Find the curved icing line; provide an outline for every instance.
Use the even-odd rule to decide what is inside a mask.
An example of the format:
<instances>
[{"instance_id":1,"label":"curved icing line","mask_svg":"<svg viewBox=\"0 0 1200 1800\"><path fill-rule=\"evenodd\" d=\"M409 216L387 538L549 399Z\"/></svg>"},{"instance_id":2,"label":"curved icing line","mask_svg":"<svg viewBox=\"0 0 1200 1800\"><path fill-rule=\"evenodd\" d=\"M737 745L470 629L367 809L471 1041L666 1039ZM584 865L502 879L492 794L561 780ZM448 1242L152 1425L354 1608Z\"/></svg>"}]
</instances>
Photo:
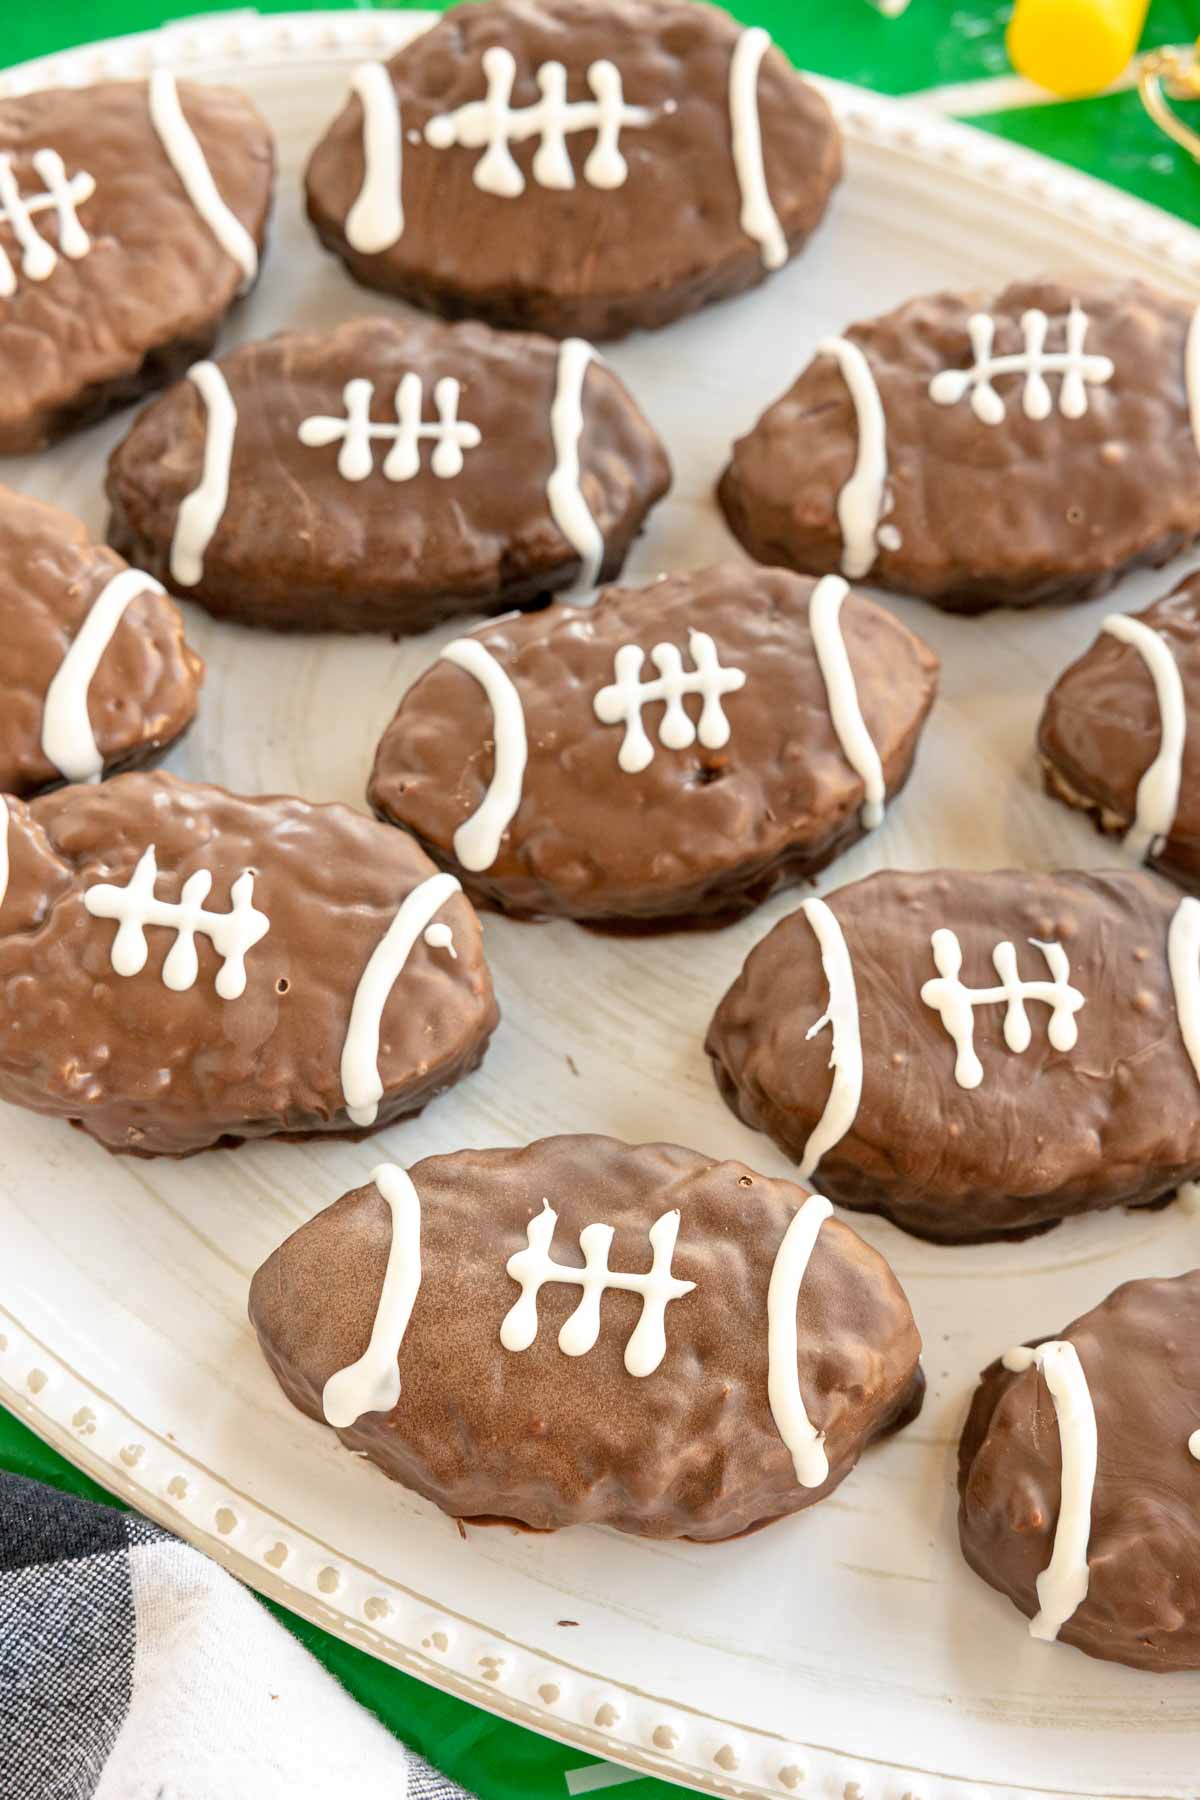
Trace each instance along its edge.
<instances>
[{"instance_id":1,"label":"curved icing line","mask_svg":"<svg viewBox=\"0 0 1200 1800\"><path fill-rule=\"evenodd\" d=\"M350 247L364 254L379 254L391 248L402 236L405 224L402 200L403 149L401 108L387 66L377 61L364 63L355 69L350 86L363 106L363 184L345 219L344 232Z\"/></svg>"},{"instance_id":2,"label":"curved icing line","mask_svg":"<svg viewBox=\"0 0 1200 1800\"><path fill-rule=\"evenodd\" d=\"M1003 1355L1003 1367L1017 1373L1035 1366L1040 1370L1053 1401L1059 1431L1061 1455L1061 1497L1050 1564L1037 1576L1038 1613L1030 1623L1030 1636L1052 1642L1087 1596L1089 1581L1088 1549L1097 1458L1097 1427L1089 1386L1075 1347L1067 1341L1051 1341L1033 1349L1020 1345Z\"/></svg>"},{"instance_id":3,"label":"curved icing line","mask_svg":"<svg viewBox=\"0 0 1200 1800\"><path fill-rule=\"evenodd\" d=\"M244 294L253 284L258 271L258 252L253 237L220 195L201 146L182 109L173 72L159 68L150 75L148 102L153 128L190 201L225 253L243 269L243 279L240 291Z\"/></svg>"},{"instance_id":4,"label":"curved icing line","mask_svg":"<svg viewBox=\"0 0 1200 1800\"><path fill-rule=\"evenodd\" d=\"M11 816L8 803L4 796L0 794L0 907L4 905L10 878L10 865L9 842Z\"/></svg>"},{"instance_id":5,"label":"curved icing line","mask_svg":"<svg viewBox=\"0 0 1200 1800\"><path fill-rule=\"evenodd\" d=\"M826 690L832 723L846 759L864 783L863 825L869 830L877 827L883 820L886 794L881 760L862 716L857 689L840 624L840 610L849 590L845 581L838 576L826 576L819 582L810 599L809 622L818 661Z\"/></svg>"},{"instance_id":6,"label":"curved icing line","mask_svg":"<svg viewBox=\"0 0 1200 1800\"><path fill-rule=\"evenodd\" d=\"M807 1488L819 1488L829 1476L829 1465L822 1434L810 1422L800 1389L797 1366L798 1344L796 1311L799 1294L820 1229L834 1209L823 1196L812 1194L792 1218L775 1257L768 1289L768 1390L770 1409L780 1436L792 1456L797 1482Z\"/></svg>"},{"instance_id":7,"label":"curved icing line","mask_svg":"<svg viewBox=\"0 0 1200 1800\"><path fill-rule=\"evenodd\" d=\"M228 485L238 419L235 402L219 366L212 361L202 361L189 369L187 377L197 388L206 409L205 447L201 482L184 498L177 514L170 554L170 572L173 580L182 587L196 586L203 578L205 554L220 524L228 499Z\"/></svg>"},{"instance_id":8,"label":"curved icing line","mask_svg":"<svg viewBox=\"0 0 1200 1800\"><path fill-rule=\"evenodd\" d=\"M755 26L742 32L734 48L730 66L728 102L731 126L733 159L742 199L740 221L741 229L760 246L762 263L769 270L779 269L788 260L788 243L770 199L763 158L758 93L758 82L761 62L772 41L768 31Z\"/></svg>"},{"instance_id":9,"label":"curved icing line","mask_svg":"<svg viewBox=\"0 0 1200 1800\"><path fill-rule=\"evenodd\" d=\"M557 526L581 560L580 572L563 597L577 599L594 589L602 566L605 547L603 537L582 492L579 448L584 426L583 391L589 365L597 356L591 345L582 339L570 338L561 343L558 354L555 397L551 409L551 431L556 461L546 489L550 512Z\"/></svg>"},{"instance_id":10,"label":"curved icing line","mask_svg":"<svg viewBox=\"0 0 1200 1800\"><path fill-rule=\"evenodd\" d=\"M1138 783L1134 822L1124 840L1126 848L1141 860L1157 852L1169 834L1177 812L1186 732L1186 710L1180 670L1168 643L1161 633L1136 618L1113 614L1104 619L1102 631L1133 647L1145 663L1154 683L1161 724L1160 749Z\"/></svg>"},{"instance_id":11,"label":"curved icing line","mask_svg":"<svg viewBox=\"0 0 1200 1800\"><path fill-rule=\"evenodd\" d=\"M514 683L492 653L477 639L469 638L454 640L443 649L440 657L465 671L485 690L493 715L493 775L479 808L455 831L453 842L454 855L462 866L475 873L486 869L495 862L504 834L521 804L528 747L522 703Z\"/></svg>"},{"instance_id":12,"label":"curved icing line","mask_svg":"<svg viewBox=\"0 0 1200 1800\"><path fill-rule=\"evenodd\" d=\"M1200 900L1188 895L1179 902L1168 932L1167 957L1181 1036L1198 1081L1200 1081Z\"/></svg>"},{"instance_id":13,"label":"curved icing line","mask_svg":"<svg viewBox=\"0 0 1200 1800\"><path fill-rule=\"evenodd\" d=\"M341 1059L340 1075L347 1113L354 1124L363 1127L374 1125L385 1089L377 1066L384 1009L416 941L438 912L461 888L456 877L442 872L425 880L410 892L396 914L386 934L375 947L356 988Z\"/></svg>"},{"instance_id":14,"label":"curved icing line","mask_svg":"<svg viewBox=\"0 0 1200 1800\"><path fill-rule=\"evenodd\" d=\"M45 756L69 782L96 781L102 773L103 761L88 715L88 692L103 657L131 601L145 592L164 593L161 583L138 569L125 569L114 576L95 599L48 687L44 704L41 746Z\"/></svg>"},{"instance_id":15,"label":"curved icing line","mask_svg":"<svg viewBox=\"0 0 1200 1800\"><path fill-rule=\"evenodd\" d=\"M854 1122L861 1101L863 1067L857 995L852 962L841 926L827 903L816 897L806 900L800 908L817 938L829 991L828 1009L805 1034L808 1042L828 1024L833 1034L829 1064L834 1070L833 1083L823 1113L807 1139L800 1166L801 1179L810 1178L825 1153L841 1140Z\"/></svg>"},{"instance_id":16,"label":"curved icing line","mask_svg":"<svg viewBox=\"0 0 1200 1800\"><path fill-rule=\"evenodd\" d=\"M370 1178L391 1212L391 1238L385 1273L366 1352L355 1362L334 1373L326 1382L322 1394L322 1409L327 1423L338 1429L348 1428L367 1412L391 1412L402 1392L397 1360L421 1283L421 1211L419 1197L408 1173L392 1163L384 1163L374 1168Z\"/></svg>"},{"instance_id":17,"label":"curved icing line","mask_svg":"<svg viewBox=\"0 0 1200 1800\"><path fill-rule=\"evenodd\" d=\"M884 492L888 472L885 418L881 398L866 356L856 344L840 336L821 340L815 353L836 358L856 413L858 444L854 470L837 497L837 513L843 540L842 572L852 580L868 574L876 559L878 543L877 532L884 505Z\"/></svg>"}]
</instances>

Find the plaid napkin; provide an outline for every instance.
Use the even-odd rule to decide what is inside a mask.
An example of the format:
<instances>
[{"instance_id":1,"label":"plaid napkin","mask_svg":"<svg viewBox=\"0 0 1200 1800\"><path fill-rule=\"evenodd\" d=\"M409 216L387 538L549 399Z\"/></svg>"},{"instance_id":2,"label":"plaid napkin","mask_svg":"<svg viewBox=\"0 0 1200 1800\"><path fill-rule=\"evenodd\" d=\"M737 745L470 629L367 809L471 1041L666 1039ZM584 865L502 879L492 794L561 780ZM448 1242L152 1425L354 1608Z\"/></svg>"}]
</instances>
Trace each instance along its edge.
<instances>
[{"instance_id":1,"label":"plaid napkin","mask_svg":"<svg viewBox=\"0 0 1200 1800\"><path fill-rule=\"evenodd\" d=\"M396 1740L346 1693L240 1584L207 1558L137 1515L121 1513L12 1475L0 1474L0 1800L345 1800L468 1800L467 1795Z\"/></svg>"}]
</instances>

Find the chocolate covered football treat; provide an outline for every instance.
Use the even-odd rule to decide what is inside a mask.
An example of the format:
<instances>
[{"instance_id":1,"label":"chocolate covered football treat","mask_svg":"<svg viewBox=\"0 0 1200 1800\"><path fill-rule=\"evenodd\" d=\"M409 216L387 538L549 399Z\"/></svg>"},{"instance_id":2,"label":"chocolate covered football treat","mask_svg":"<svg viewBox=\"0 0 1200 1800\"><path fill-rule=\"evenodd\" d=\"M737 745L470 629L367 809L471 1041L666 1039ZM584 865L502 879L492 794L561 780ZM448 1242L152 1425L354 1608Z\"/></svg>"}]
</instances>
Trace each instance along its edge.
<instances>
[{"instance_id":1,"label":"chocolate covered football treat","mask_svg":"<svg viewBox=\"0 0 1200 1800\"><path fill-rule=\"evenodd\" d=\"M1048 696L1038 731L1038 747L1048 792L1073 806L1089 812L1103 831L1123 835L1129 851L1189 889L1200 889L1200 577L1193 576L1139 615L1109 615L1093 647L1066 670Z\"/></svg>"},{"instance_id":2,"label":"chocolate covered football treat","mask_svg":"<svg viewBox=\"0 0 1200 1800\"><path fill-rule=\"evenodd\" d=\"M180 1155L220 1143L270 1135L366 1130L414 1112L478 1064L498 1017L476 917L453 876L438 873L413 841L343 806L316 806L295 798L243 798L162 775L136 772L95 787L65 788L28 804L0 797L0 1098L73 1121L112 1149Z\"/></svg>"},{"instance_id":3,"label":"chocolate covered football treat","mask_svg":"<svg viewBox=\"0 0 1200 1800\"><path fill-rule=\"evenodd\" d=\"M994 605L1081 599L1104 592L1122 572L1139 564L1161 565L1200 533L1200 314L1193 305L1133 281L1064 283L1043 280L1018 282L997 295L941 293L910 301L891 313L818 343L812 363L735 447L718 492L731 528L754 557L816 573L836 570L970 614Z\"/></svg>"},{"instance_id":4,"label":"chocolate covered football treat","mask_svg":"<svg viewBox=\"0 0 1200 1800\"><path fill-rule=\"evenodd\" d=\"M385 63L366 63L355 72L348 102L312 155L307 174L308 210L319 236L359 281L450 316L474 315L498 324L605 340L639 327L656 327L755 284L797 252L820 220L841 171L840 135L826 101L796 73L762 28L744 29L721 10L689 0L486 0L457 7Z\"/></svg>"},{"instance_id":5,"label":"chocolate covered football treat","mask_svg":"<svg viewBox=\"0 0 1200 1800\"><path fill-rule=\"evenodd\" d=\"M757 945L711 1021L707 1044L720 1090L740 1119L769 1135L838 1204L883 1214L918 1236L952 1243L1025 1236L1081 1211L1154 1203L1200 1175L1200 900L1175 897L1147 875L939 872L879 874L805 903Z\"/></svg>"},{"instance_id":6,"label":"chocolate covered football treat","mask_svg":"<svg viewBox=\"0 0 1200 1800\"><path fill-rule=\"evenodd\" d=\"M1129 1281L1053 1340L1011 1350L982 1373L959 1451L960 1541L969 1565L1029 1617L1032 1637L1072 1644L1093 1656L1160 1673L1200 1669L1200 1300L1200 1270L1173 1279Z\"/></svg>"},{"instance_id":7,"label":"chocolate covered football treat","mask_svg":"<svg viewBox=\"0 0 1200 1800\"><path fill-rule=\"evenodd\" d=\"M592 1522L655 1538L726 1539L817 1503L839 1485L871 1440L916 1416L923 1395L919 1338L906 1297L884 1259L803 1188L664 1143L632 1147L603 1136L559 1136L520 1149L472 1150L425 1159L406 1172L392 1163L295 1232L255 1274L248 1308L266 1358L290 1401L395 1478L458 1518L513 1521L538 1530Z\"/></svg>"},{"instance_id":8,"label":"chocolate covered football treat","mask_svg":"<svg viewBox=\"0 0 1200 1800\"><path fill-rule=\"evenodd\" d=\"M497 334L480 325L448 326L427 318L376 318L350 321L331 332L284 332L199 365L142 413L109 461L110 541L128 558L216 614L277 628L422 630L456 613L504 610L570 586L582 592L617 573L649 510L669 486L670 468L662 445L615 374L579 339L557 345L542 337Z\"/></svg>"},{"instance_id":9,"label":"chocolate covered football treat","mask_svg":"<svg viewBox=\"0 0 1200 1800\"><path fill-rule=\"evenodd\" d=\"M63 781L91 781L110 771L145 761L180 736L194 717L204 664L186 643L179 610L151 577L129 568L111 550L91 544L82 523L56 508L0 487L0 792L24 796Z\"/></svg>"},{"instance_id":10,"label":"chocolate covered football treat","mask_svg":"<svg viewBox=\"0 0 1200 1800\"><path fill-rule=\"evenodd\" d=\"M211 348L225 314L256 279L273 186L273 146L266 123L249 100L233 90L181 82L160 68L147 81L103 83L80 89L49 90L0 99L0 453L27 452L176 376Z\"/></svg>"},{"instance_id":11,"label":"chocolate covered football treat","mask_svg":"<svg viewBox=\"0 0 1200 1800\"><path fill-rule=\"evenodd\" d=\"M377 813L411 830L436 860L456 870L473 898L517 915L562 914L590 921L716 922L741 915L778 887L812 874L882 820L885 800L905 784L936 685L938 658L894 618L832 577L820 582L731 563L634 589L609 589L589 611L564 606L504 622L452 643L405 697L379 748L368 796Z\"/></svg>"}]
</instances>

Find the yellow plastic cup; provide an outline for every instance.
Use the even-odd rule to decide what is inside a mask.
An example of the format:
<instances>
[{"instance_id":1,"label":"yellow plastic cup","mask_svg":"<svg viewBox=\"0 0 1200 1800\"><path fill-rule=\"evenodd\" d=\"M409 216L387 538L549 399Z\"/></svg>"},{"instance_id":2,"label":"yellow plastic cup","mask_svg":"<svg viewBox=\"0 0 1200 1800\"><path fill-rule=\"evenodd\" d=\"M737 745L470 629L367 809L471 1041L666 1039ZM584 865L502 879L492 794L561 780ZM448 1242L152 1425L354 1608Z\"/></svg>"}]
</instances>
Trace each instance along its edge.
<instances>
[{"instance_id":1,"label":"yellow plastic cup","mask_svg":"<svg viewBox=\"0 0 1200 1800\"><path fill-rule=\"evenodd\" d=\"M1006 36L1011 61L1020 74L1061 96L1071 98L1100 92L1120 75L1134 55L1149 8L1149 0L1017 0Z\"/></svg>"}]
</instances>

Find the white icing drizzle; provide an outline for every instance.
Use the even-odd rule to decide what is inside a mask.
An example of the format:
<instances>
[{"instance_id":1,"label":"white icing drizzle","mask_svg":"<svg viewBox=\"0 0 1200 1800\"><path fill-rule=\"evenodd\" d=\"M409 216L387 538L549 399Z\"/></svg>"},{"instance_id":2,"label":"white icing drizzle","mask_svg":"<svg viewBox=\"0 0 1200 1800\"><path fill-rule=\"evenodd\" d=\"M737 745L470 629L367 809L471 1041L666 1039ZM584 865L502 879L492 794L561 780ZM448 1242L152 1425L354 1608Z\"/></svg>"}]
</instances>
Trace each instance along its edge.
<instances>
[{"instance_id":1,"label":"white icing drizzle","mask_svg":"<svg viewBox=\"0 0 1200 1800\"><path fill-rule=\"evenodd\" d=\"M533 1344L538 1332L537 1296L545 1283L577 1285L583 1289L579 1303L559 1331L558 1346L565 1356L578 1357L592 1350L599 1336L601 1299L606 1289L639 1293L643 1302L640 1317L624 1348L624 1364L629 1375L640 1378L653 1374L665 1356L665 1315L667 1304L693 1290L695 1283L676 1278L670 1271L681 1218L678 1208L661 1215L648 1232L653 1258L649 1272L635 1274L612 1270L607 1265L615 1228L598 1222L587 1226L580 1233L579 1244L586 1260L583 1267L554 1263L550 1253L558 1215L544 1199L543 1210L527 1223L527 1247L509 1258L506 1272L521 1288L520 1298L513 1304L501 1325L500 1340L504 1349L518 1354Z\"/></svg>"},{"instance_id":2,"label":"white icing drizzle","mask_svg":"<svg viewBox=\"0 0 1200 1800\"><path fill-rule=\"evenodd\" d=\"M1125 847L1140 860L1157 853L1172 828L1178 805L1186 730L1186 708L1180 671L1173 652L1162 634L1135 617L1113 614L1105 618L1101 630L1134 648L1145 663L1154 683L1161 724L1159 751L1139 781L1136 798L1135 820L1125 839Z\"/></svg>"},{"instance_id":3,"label":"white icing drizzle","mask_svg":"<svg viewBox=\"0 0 1200 1800\"><path fill-rule=\"evenodd\" d=\"M1052 977L1051 981L1022 981L1018 971L1016 946L1008 941L996 944L991 957L1001 985L992 988L970 989L961 982L962 950L955 932L943 927L931 935L933 958L940 975L927 981L920 990L923 1002L938 1012L957 1049L955 1076L958 1085L968 1090L980 1086L984 1071L973 1046L974 1008L1005 1003L1004 1037L1009 1050L1020 1055L1030 1046L1032 1031L1024 1005L1027 1000L1041 1001L1052 1009L1047 1035L1052 1046L1062 1053L1074 1048L1078 1034L1075 1014L1086 1004L1085 997L1069 983L1070 965L1062 945L1029 938L1028 942L1041 952Z\"/></svg>"},{"instance_id":4,"label":"white icing drizzle","mask_svg":"<svg viewBox=\"0 0 1200 1800\"><path fill-rule=\"evenodd\" d=\"M452 960L457 960L457 953L454 944L452 928L448 924L439 921L428 926L423 933L424 942L429 948L447 950Z\"/></svg>"},{"instance_id":5,"label":"white icing drizzle","mask_svg":"<svg viewBox=\"0 0 1200 1800\"><path fill-rule=\"evenodd\" d=\"M391 1238L386 1269L367 1349L357 1361L331 1375L323 1388L322 1407L326 1421L335 1428L347 1429L368 1412L391 1412L402 1392L397 1360L421 1283L421 1211L419 1197L408 1173L392 1163L383 1163L372 1171L371 1179L391 1212Z\"/></svg>"},{"instance_id":6,"label":"white icing drizzle","mask_svg":"<svg viewBox=\"0 0 1200 1800\"><path fill-rule=\"evenodd\" d=\"M1200 454L1200 306L1192 314L1185 345L1185 384L1192 435L1196 449Z\"/></svg>"},{"instance_id":7,"label":"white icing drizzle","mask_svg":"<svg viewBox=\"0 0 1200 1800\"><path fill-rule=\"evenodd\" d=\"M395 391L396 424L371 421L374 384L364 377L350 380L343 389L344 418L317 414L302 420L296 435L305 447L322 447L341 441L337 469L345 481L364 481L374 470L373 439L392 440L392 446L381 467L387 480L400 483L416 477L421 467L420 441L431 440L434 446L430 464L433 476L447 480L460 474L464 465L463 450L478 447L483 439L477 425L457 418L462 385L452 377L441 377L434 385L434 401L438 416L436 422L423 423L424 391L422 377L411 370L403 376Z\"/></svg>"},{"instance_id":8,"label":"white icing drizzle","mask_svg":"<svg viewBox=\"0 0 1200 1800\"><path fill-rule=\"evenodd\" d=\"M528 747L523 707L515 685L494 655L476 638L455 639L442 650L441 656L473 677L486 692L493 718L493 774L486 793L477 810L456 830L453 841L454 855L463 867L475 873L490 868L499 853L501 841L521 803Z\"/></svg>"},{"instance_id":9,"label":"white icing drizzle","mask_svg":"<svg viewBox=\"0 0 1200 1800\"><path fill-rule=\"evenodd\" d=\"M932 378L927 392L936 405L952 406L969 392L973 413L981 422L995 426L1006 417L1005 401L992 385L993 376L1023 372L1022 406L1026 417L1035 421L1045 420L1053 412L1053 398L1045 377L1048 372L1061 374L1058 408L1063 417L1075 420L1088 412L1087 384L1106 384L1114 374L1114 363L1106 356L1085 354L1084 345L1090 320L1074 300L1065 321L1066 350L1047 352L1044 347L1050 321L1041 309L1028 309L1019 320L1025 347L1021 354L992 356L996 322L987 314L971 315L966 327L974 359L970 369L943 370Z\"/></svg>"},{"instance_id":10,"label":"white icing drizzle","mask_svg":"<svg viewBox=\"0 0 1200 1800\"><path fill-rule=\"evenodd\" d=\"M426 879L410 892L372 953L355 991L339 1069L347 1114L354 1124L364 1128L376 1123L379 1103L385 1091L378 1064L383 1016L387 1002L408 961L412 948L443 905L461 890L457 878L443 872Z\"/></svg>"},{"instance_id":11,"label":"white icing drizzle","mask_svg":"<svg viewBox=\"0 0 1200 1800\"><path fill-rule=\"evenodd\" d=\"M858 579L868 574L877 556L877 530L884 510L885 488L888 473L886 427L882 401L867 358L858 345L843 337L830 337L819 342L816 352L836 358L856 413L858 445L854 469L837 497L837 513L843 540L842 571L849 579Z\"/></svg>"},{"instance_id":12,"label":"white icing drizzle","mask_svg":"<svg viewBox=\"0 0 1200 1800\"><path fill-rule=\"evenodd\" d=\"M59 252L70 260L83 259L93 246L90 237L77 215L77 208L93 195L96 183L87 171L79 171L68 180L61 156L51 148L40 148L32 154L33 169L44 184L44 192L22 197L10 153L0 153L0 225L9 225L21 252L21 273L30 281L45 282L57 268ZM40 235L33 221L34 213L53 210L58 225L58 250ZM8 254L0 247L0 298L12 297L17 287L16 275Z\"/></svg>"},{"instance_id":13,"label":"white icing drizzle","mask_svg":"<svg viewBox=\"0 0 1200 1800\"><path fill-rule=\"evenodd\" d=\"M1171 978L1180 1032L1198 1081L1200 1081L1200 900L1188 895L1179 902L1168 932L1168 965Z\"/></svg>"},{"instance_id":14,"label":"white icing drizzle","mask_svg":"<svg viewBox=\"0 0 1200 1800\"><path fill-rule=\"evenodd\" d=\"M655 751L643 724L642 709L646 704L663 702L664 710L658 725L658 740L665 748L681 750L699 741L706 748L722 748L730 739L730 726L721 704L724 695L740 690L747 681L743 670L723 667L714 641L708 633L689 629L689 647L695 669L685 672L679 647L666 641L653 647L649 657L659 672L657 680L641 681L644 653L637 644L620 645L614 656L614 682L597 691L593 703L595 715L604 725L623 724L626 729L618 755L618 765L625 773L638 773L652 763ZM694 724L683 704L684 696L701 695L702 707L698 725Z\"/></svg>"},{"instance_id":15,"label":"white icing drizzle","mask_svg":"<svg viewBox=\"0 0 1200 1800\"><path fill-rule=\"evenodd\" d=\"M161 67L150 75L148 99L151 121L160 142L191 203L226 254L243 270L242 294L252 286L258 271L258 252L254 239L220 194L202 148L183 111L173 73Z\"/></svg>"},{"instance_id":16,"label":"white icing drizzle","mask_svg":"<svg viewBox=\"0 0 1200 1800\"><path fill-rule=\"evenodd\" d=\"M122 977L133 977L143 970L148 958L146 926L166 927L178 934L163 963L162 980L167 988L178 993L190 989L199 977L195 935L206 935L223 961L215 980L215 992L226 1001L242 997L246 987L245 955L270 931L270 920L253 906L254 874L247 870L231 884L231 909L222 915L205 909L203 904L212 888L211 871L198 869L184 882L178 904L155 898L158 871L154 844L143 853L125 887L99 882L84 892L83 904L91 916L118 922L110 953L111 967Z\"/></svg>"},{"instance_id":17,"label":"white icing drizzle","mask_svg":"<svg viewBox=\"0 0 1200 1800\"><path fill-rule=\"evenodd\" d=\"M846 582L838 576L826 576L819 582L810 599L809 622L817 658L826 689L833 726L847 761L864 782L863 826L873 830L883 821L886 793L881 760L861 713L856 683L841 628L840 612L848 591Z\"/></svg>"},{"instance_id":18,"label":"white icing drizzle","mask_svg":"<svg viewBox=\"0 0 1200 1800\"><path fill-rule=\"evenodd\" d=\"M390 74L385 65L375 60L357 66L350 85L362 103L364 172L362 186L347 215L344 228L349 246L363 254L379 254L389 249L402 237L405 223L402 200L403 149L401 108Z\"/></svg>"},{"instance_id":19,"label":"white icing drizzle","mask_svg":"<svg viewBox=\"0 0 1200 1800\"><path fill-rule=\"evenodd\" d=\"M604 560L604 539L583 493L580 459L580 442L584 426L583 395L588 366L597 354L583 339L569 338L561 344L558 354L556 390L551 410L551 430L556 463L547 484L547 498L552 518L581 561L580 571L565 597L575 599L594 589Z\"/></svg>"},{"instance_id":20,"label":"white icing drizzle","mask_svg":"<svg viewBox=\"0 0 1200 1800\"><path fill-rule=\"evenodd\" d=\"M763 265L768 269L778 269L788 260L787 240L770 199L763 158L758 93L760 65L772 42L768 31L755 26L742 32L733 50L730 67L728 101L731 125L733 161L741 194L740 228L760 246Z\"/></svg>"},{"instance_id":21,"label":"white icing drizzle","mask_svg":"<svg viewBox=\"0 0 1200 1800\"><path fill-rule=\"evenodd\" d=\"M808 1417L798 1380L797 1300L820 1229L833 1210L827 1199L816 1194L810 1196L792 1218L775 1257L768 1289L768 1392L771 1411L779 1434L793 1458L797 1482L805 1488L817 1488L828 1478L829 1466L822 1433L816 1430Z\"/></svg>"},{"instance_id":22,"label":"white icing drizzle","mask_svg":"<svg viewBox=\"0 0 1200 1800\"><path fill-rule=\"evenodd\" d=\"M8 803L4 796L0 794L0 851L0 907L4 905L10 878L10 859L9 844L11 816Z\"/></svg>"},{"instance_id":23,"label":"white icing drizzle","mask_svg":"<svg viewBox=\"0 0 1200 1800\"><path fill-rule=\"evenodd\" d=\"M1198 1460L1200 1460L1200 1429L1198 1429L1189 1436L1188 1445L1189 1453Z\"/></svg>"},{"instance_id":24,"label":"white icing drizzle","mask_svg":"<svg viewBox=\"0 0 1200 1800\"><path fill-rule=\"evenodd\" d=\"M224 376L216 363L204 360L189 369L187 378L197 387L206 411L205 444L201 483L182 500L176 519L170 555L170 569L173 580L182 587L197 586L204 574L204 557L223 516L228 500L228 485L238 421L236 406Z\"/></svg>"},{"instance_id":25,"label":"white icing drizzle","mask_svg":"<svg viewBox=\"0 0 1200 1800\"><path fill-rule=\"evenodd\" d=\"M800 1166L801 1179L809 1180L826 1152L839 1142L853 1124L860 1106L863 1078L863 1062L856 986L851 956L838 920L824 900L814 897L806 900L800 908L817 938L829 993L828 1008L806 1033L807 1042L829 1024L833 1041L828 1065L834 1070L833 1084L824 1109L807 1140Z\"/></svg>"},{"instance_id":26,"label":"white icing drizzle","mask_svg":"<svg viewBox=\"0 0 1200 1800\"><path fill-rule=\"evenodd\" d=\"M1097 1431L1095 1415L1086 1377L1074 1345L1066 1341L1051 1341L1033 1349L1019 1345L1001 1358L1005 1368L1018 1373L1037 1365L1053 1400L1059 1430L1061 1454L1061 1498L1050 1564L1039 1575L1036 1584L1040 1610L1030 1624L1031 1637L1051 1642L1087 1596L1089 1582L1088 1549L1097 1458Z\"/></svg>"},{"instance_id":27,"label":"white icing drizzle","mask_svg":"<svg viewBox=\"0 0 1200 1800\"><path fill-rule=\"evenodd\" d=\"M88 693L101 661L131 601L141 593L165 591L153 577L133 568L116 573L96 598L70 645L48 688L44 704L41 744L44 755L69 782L89 782L99 779L104 763L88 715Z\"/></svg>"}]
</instances>

